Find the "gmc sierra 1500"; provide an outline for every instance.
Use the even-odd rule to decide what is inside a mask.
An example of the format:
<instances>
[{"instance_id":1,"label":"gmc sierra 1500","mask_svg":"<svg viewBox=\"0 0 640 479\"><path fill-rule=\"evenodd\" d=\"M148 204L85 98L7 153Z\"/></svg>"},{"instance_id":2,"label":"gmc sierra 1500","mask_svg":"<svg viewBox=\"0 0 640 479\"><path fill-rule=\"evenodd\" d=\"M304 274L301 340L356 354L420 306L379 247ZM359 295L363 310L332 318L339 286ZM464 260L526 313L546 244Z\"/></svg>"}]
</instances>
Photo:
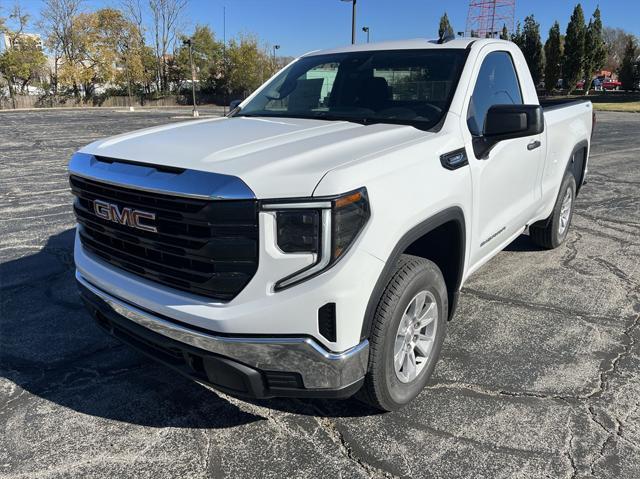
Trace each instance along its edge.
<instances>
[{"instance_id":1,"label":"gmc sierra 1500","mask_svg":"<svg viewBox=\"0 0 640 479\"><path fill-rule=\"evenodd\" d=\"M591 102L572 101L541 106L524 57L514 43L491 39L457 39L449 41L415 40L353 46L309 53L291 63L223 118L192 121L151 128L92 143L73 155L69 167L78 225L75 248L76 275L82 297L100 326L120 339L197 380L232 394L259 397L284 396L346 397L358 392L361 398L384 410L396 410L418 395L434 369L459 290L470 274L528 229L533 242L547 249L559 246L567 236L576 196L584 180L593 122Z\"/></svg>"}]
</instances>

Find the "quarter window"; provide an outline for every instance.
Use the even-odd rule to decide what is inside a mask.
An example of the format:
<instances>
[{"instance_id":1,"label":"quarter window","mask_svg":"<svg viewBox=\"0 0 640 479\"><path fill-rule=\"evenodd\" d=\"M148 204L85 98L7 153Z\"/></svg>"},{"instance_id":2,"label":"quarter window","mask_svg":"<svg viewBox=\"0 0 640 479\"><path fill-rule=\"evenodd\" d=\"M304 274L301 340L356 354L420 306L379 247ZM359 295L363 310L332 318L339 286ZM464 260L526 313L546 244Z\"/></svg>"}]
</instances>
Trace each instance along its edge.
<instances>
[{"instance_id":1,"label":"quarter window","mask_svg":"<svg viewBox=\"0 0 640 479\"><path fill-rule=\"evenodd\" d=\"M469 130L473 135L478 136L483 132L486 115L491 106L505 104L523 104L518 78L510 54L506 52L492 52L486 56L481 67L470 102L467 117L467 122Z\"/></svg>"}]
</instances>

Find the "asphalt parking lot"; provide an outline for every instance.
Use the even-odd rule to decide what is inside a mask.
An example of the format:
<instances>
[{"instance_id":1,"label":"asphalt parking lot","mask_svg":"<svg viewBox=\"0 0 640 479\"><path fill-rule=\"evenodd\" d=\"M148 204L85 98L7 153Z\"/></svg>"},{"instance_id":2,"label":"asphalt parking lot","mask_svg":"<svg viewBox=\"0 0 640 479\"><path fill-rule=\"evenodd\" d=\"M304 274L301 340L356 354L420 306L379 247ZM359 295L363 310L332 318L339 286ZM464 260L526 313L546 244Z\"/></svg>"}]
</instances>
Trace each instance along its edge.
<instances>
[{"instance_id":1,"label":"asphalt parking lot","mask_svg":"<svg viewBox=\"0 0 640 479\"><path fill-rule=\"evenodd\" d=\"M94 326L78 300L73 273L72 246L74 223L65 167L71 152L96 138L172 121L189 110L162 110L128 113L105 110L86 111L2 112L0 121L0 477L195 478L310 477L485 477L489 478L588 477L633 479L640 476L640 114L600 113L590 163L589 183L581 191L568 242L553 252L539 251L523 235L467 282L456 317L450 325L441 360L429 386L415 402L398 413L378 414L355 401L273 400L253 403L231 398L197 385L119 344Z\"/></svg>"}]
</instances>

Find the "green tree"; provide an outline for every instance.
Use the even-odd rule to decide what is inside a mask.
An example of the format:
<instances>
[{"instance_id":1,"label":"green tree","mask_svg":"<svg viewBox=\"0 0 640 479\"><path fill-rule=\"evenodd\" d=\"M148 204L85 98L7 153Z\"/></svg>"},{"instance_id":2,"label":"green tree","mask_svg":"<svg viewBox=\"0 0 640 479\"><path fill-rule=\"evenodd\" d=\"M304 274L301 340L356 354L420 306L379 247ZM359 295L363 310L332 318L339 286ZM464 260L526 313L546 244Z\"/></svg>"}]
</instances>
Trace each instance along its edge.
<instances>
[{"instance_id":1,"label":"green tree","mask_svg":"<svg viewBox=\"0 0 640 479\"><path fill-rule=\"evenodd\" d=\"M516 28L515 33L514 31L511 35L510 40L517 45L521 50L524 46L524 36L520 22L518 22Z\"/></svg>"},{"instance_id":2,"label":"green tree","mask_svg":"<svg viewBox=\"0 0 640 479\"><path fill-rule=\"evenodd\" d=\"M256 37L251 35L242 35L237 39L231 40L227 48L227 60L226 85L220 85L228 88L228 91L245 96L249 94L259 86L275 72L275 67L268 53L265 49L260 47Z\"/></svg>"},{"instance_id":3,"label":"green tree","mask_svg":"<svg viewBox=\"0 0 640 479\"><path fill-rule=\"evenodd\" d=\"M569 23L567 27L564 49L563 76L568 88L569 93L575 88L577 83L581 78L583 70L585 51L585 40L586 28L583 10L580 4L576 4Z\"/></svg>"},{"instance_id":4,"label":"green tree","mask_svg":"<svg viewBox=\"0 0 640 479\"><path fill-rule=\"evenodd\" d=\"M597 7L593 15L593 29L595 41L595 47L592 53L592 57L594 64L594 70L601 70L605 65L607 57L607 50L604 38L604 31L599 7Z\"/></svg>"},{"instance_id":5,"label":"green tree","mask_svg":"<svg viewBox=\"0 0 640 479\"><path fill-rule=\"evenodd\" d=\"M505 40L509 40L509 36L508 31L506 24L503 24L503 26L500 35L500 39Z\"/></svg>"},{"instance_id":6,"label":"green tree","mask_svg":"<svg viewBox=\"0 0 640 479\"><path fill-rule=\"evenodd\" d=\"M549 35L544 47L545 57L545 68L544 72L545 82L545 88L548 93L551 93L557 84L561 74L562 52L562 47L560 29L559 23L556 21L549 31Z\"/></svg>"},{"instance_id":7,"label":"green tree","mask_svg":"<svg viewBox=\"0 0 640 479\"><path fill-rule=\"evenodd\" d=\"M540 26L535 20L534 15L530 15L525 18L524 27L522 34L521 47L531 73L535 85L537 86L542 78L543 68L543 48L540 35Z\"/></svg>"},{"instance_id":8,"label":"green tree","mask_svg":"<svg viewBox=\"0 0 640 479\"><path fill-rule=\"evenodd\" d=\"M201 88L205 88L210 90L215 87L215 81L222 75L223 71L222 65L223 47L222 43L215 40L212 30L207 26L200 26L198 25L191 36L193 61L197 80ZM191 80L191 71L188 46L181 46L175 56L176 71L174 81L180 84L186 80ZM185 41L188 37L181 37L181 42Z\"/></svg>"},{"instance_id":9,"label":"green tree","mask_svg":"<svg viewBox=\"0 0 640 479\"><path fill-rule=\"evenodd\" d=\"M633 36L629 35L628 37L620 67L618 74L620 82L622 83L622 89L629 91L636 89L636 83L638 80L638 71L637 56L638 56L636 40Z\"/></svg>"},{"instance_id":10,"label":"green tree","mask_svg":"<svg viewBox=\"0 0 640 479\"><path fill-rule=\"evenodd\" d=\"M84 92L84 101L92 100L97 86L118 81L119 77L131 78L132 51L136 48L134 44L137 40L137 35L131 23L126 20L120 11L109 8L104 8L91 13L79 13L72 17L70 34L74 48L74 55L63 59L59 72L59 84L76 89L77 85L81 85Z\"/></svg>"},{"instance_id":11,"label":"green tree","mask_svg":"<svg viewBox=\"0 0 640 479\"><path fill-rule=\"evenodd\" d=\"M18 88L23 93L30 82L37 78L44 70L46 59L37 39L23 32L28 24L29 16L22 13L20 8L17 4L8 19L14 24L16 28L10 28L2 24L2 31L8 40L5 50L0 55L0 74L5 78L14 109L16 106L15 95Z\"/></svg>"},{"instance_id":12,"label":"green tree","mask_svg":"<svg viewBox=\"0 0 640 479\"><path fill-rule=\"evenodd\" d=\"M440 19L439 25L438 36L441 40L442 39L449 36L453 36L454 32L453 28L450 23L447 13L445 12Z\"/></svg>"},{"instance_id":13,"label":"green tree","mask_svg":"<svg viewBox=\"0 0 640 479\"><path fill-rule=\"evenodd\" d=\"M585 51L583 65L583 70L585 78L585 86L584 91L585 95L588 93L593 73L603 68L606 60L606 50L603 37L603 27L599 8L596 8L592 19L590 19L585 35Z\"/></svg>"}]
</instances>

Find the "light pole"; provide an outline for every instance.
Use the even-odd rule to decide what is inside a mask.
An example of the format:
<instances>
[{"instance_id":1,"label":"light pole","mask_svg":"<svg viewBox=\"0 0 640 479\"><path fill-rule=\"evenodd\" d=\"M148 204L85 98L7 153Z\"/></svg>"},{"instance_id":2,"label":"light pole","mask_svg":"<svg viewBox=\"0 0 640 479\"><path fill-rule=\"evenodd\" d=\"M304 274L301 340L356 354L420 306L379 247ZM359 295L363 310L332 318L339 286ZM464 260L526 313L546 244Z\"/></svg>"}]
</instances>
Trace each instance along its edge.
<instances>
[{"instance_id":1,"label":"light pole","mask_svg":"<svg viewBox=\"0 0 640 479\"><path fill-rule=\"evenodd\" d=\"M362 26L362 31L367 33L367 43L369 43L370 37L370 30L368 26L364 26L363 28Z\"/></svg>"},{"instance_id":2,"label":"light pole","mask_svg":"<svg viewBox=\"0 0 640 479\"><path fill-rule=\"evenodd\" d=\"M280 49L281 47L281 46L277 44L273 46L273 58L274 64L277 68L276 59L276 51Z\"/></svg>"},{"instance_id":3,"label":"light pole","mask_svg":"<svg viewBox=\"0 0 640 479\"><path fill-rule=\"evenodd\" d=\"M197 109L196 103L195 86L195 72L193 63L192 48L192 39L184 39L183 44L188 46L190 67L191 71L192 87L192 96L193 108L192 115L195 119L195 117L199 117L199 113Z\"/></svg>"},{"instance_id":4,"label":"light pole","mask_svg":"<svg viewBox=\"0 0 640 479\"><path fill-rule=\"evenodd\" d=\"M352 39L351 43L354 44L356 43L356 1L358 0L343 0L341 1L347 2L351 2L352 4Z\"/></svg>"}]
</instances>

